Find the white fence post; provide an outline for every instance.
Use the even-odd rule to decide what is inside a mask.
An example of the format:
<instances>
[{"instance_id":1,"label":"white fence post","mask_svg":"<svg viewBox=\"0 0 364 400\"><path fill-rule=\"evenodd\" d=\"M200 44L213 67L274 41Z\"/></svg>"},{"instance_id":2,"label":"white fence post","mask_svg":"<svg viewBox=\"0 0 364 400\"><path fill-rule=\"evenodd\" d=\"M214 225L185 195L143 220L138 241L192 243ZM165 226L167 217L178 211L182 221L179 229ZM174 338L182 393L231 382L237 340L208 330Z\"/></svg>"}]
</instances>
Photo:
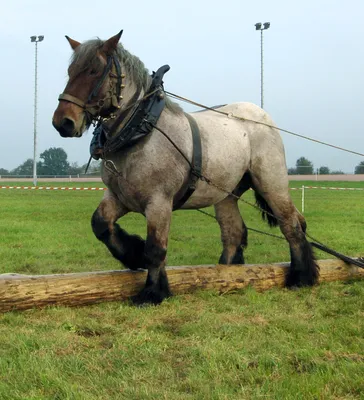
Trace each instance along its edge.
<instances>
[{"instance_id":1,"label":"white fence post","mask_svg":"<svg viewBox=\"0 0 364 400\"><path fill-rule=\"evenodd\" d=\"M305 187L303 184L302 189L302 204L301 208L302 210L302 214L304 214L304 208L305 192Z\"/></svg>"}]
</instances>

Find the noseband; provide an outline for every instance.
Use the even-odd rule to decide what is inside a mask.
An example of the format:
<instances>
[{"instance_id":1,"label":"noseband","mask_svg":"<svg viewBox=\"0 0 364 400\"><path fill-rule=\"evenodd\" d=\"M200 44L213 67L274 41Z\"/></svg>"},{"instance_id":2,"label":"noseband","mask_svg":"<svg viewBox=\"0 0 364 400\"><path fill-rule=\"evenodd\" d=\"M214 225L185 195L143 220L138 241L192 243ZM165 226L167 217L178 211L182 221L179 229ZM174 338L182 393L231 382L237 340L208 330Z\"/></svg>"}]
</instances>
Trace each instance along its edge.
<instances>
[{"instance_id":1,"label":"noseband","mask_svg":"<svg viewBox=\"0 0 364 400\"><path fill-rule=\"evenodd\" d=\"M65 93L60 94L58 100L61 101L66 101L75 104L84 110L90 122L97 120L100 112L105 103L105 101L111 98L112 107L116 109L120 108L119 103L122 99L121 91L125 86L122 81L125 76L121 71L121 66L117 56L115 54L107 57L107 64L100 79L95 86L89 95L87 101L85 102L72 95ZM93 103L93 98L97 96L105 80L108 75L112 78L116 79L116 91L113 84L112 84L105 97ZM112 73L113 66L115 66L115 70L116 74ZM109 115L112 116L112 110Z\"/></svg>"}]
</instances>

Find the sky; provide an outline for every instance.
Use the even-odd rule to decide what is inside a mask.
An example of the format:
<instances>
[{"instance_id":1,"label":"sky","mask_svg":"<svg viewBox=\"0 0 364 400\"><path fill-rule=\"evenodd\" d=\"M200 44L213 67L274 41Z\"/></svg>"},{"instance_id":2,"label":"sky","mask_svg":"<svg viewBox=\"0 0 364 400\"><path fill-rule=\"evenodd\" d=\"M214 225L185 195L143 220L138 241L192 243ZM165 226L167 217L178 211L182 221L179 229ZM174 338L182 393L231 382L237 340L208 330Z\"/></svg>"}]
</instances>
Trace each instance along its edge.
<instances>
[{"instance_id":1,"label":"sky","mask_svg":"<svg viewBox=\"0 0 364 400\"><path fill-rule=\"evenodd\" d=\"M1 95L1 151L0 167L11 170L33 155L34 115L34 71L35 45L29 41L31 35L45 35L44 41L38 44L38 92L37 155L51 147L61 147L67 152L69 161L82 165L88 161L91 130L80 139L61 138L52 125L52 116L67 80L67 69L72 51L64 35L81 42L96 37L107 39L123 29L122 42L125 48L139 57L150 71L168 63L171 68L164 78L165 89L207 105L247 101L260 105L260 32L255 31L255 22L271 22L271 27L264 32L264 107L278 126L323 141L364 153L363 111L364 101L364 55L363 48L364 26L361 19L364 14L364 0L303 0L267 0L253 1L233 0L133 1L103 2L92 0L63 1L37 0L12 0L1 3L0 43L2 54L0 81ZM322 166L351 173L364 157L342 152L281 133L286 149L287 167L293 167L299 157L304 156L313 162L315 168ZM183 103L185 111L195 111L195 107Z\"/></svg>"}]
</instances>

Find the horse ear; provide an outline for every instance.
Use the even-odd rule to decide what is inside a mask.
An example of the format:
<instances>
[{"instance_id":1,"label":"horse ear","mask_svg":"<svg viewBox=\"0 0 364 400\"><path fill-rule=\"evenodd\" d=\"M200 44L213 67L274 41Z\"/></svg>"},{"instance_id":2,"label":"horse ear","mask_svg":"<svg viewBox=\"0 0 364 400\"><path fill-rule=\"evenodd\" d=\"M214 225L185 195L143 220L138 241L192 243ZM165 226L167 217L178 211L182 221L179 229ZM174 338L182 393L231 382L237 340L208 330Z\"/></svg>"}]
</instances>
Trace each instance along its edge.
<instances>
[{"instance_id":1,"label":"horse ear","mask_svg":"<svg viewBox=\"0 0 364 400\"><path fill-rule=\"evenodd\" d=\"M72 39L66 35L67 36L65 36L68 41L70 44L72 49L75 50L80 44L81 43L77 41Z\"/></svg>"},{"instance_id":2,"label":"horse ear","mask_svg":"<svg viewBox=\"0 0 364 400\"><path fill-rule=\"evenodd\" d=\"M123 32L123 30L121 30L118 34L112 37L106 41L105 42L103 45L102 50L105 54L109 55L110 54L114 51L116 50L117 46Z\"/></svg>"}]
</instances>

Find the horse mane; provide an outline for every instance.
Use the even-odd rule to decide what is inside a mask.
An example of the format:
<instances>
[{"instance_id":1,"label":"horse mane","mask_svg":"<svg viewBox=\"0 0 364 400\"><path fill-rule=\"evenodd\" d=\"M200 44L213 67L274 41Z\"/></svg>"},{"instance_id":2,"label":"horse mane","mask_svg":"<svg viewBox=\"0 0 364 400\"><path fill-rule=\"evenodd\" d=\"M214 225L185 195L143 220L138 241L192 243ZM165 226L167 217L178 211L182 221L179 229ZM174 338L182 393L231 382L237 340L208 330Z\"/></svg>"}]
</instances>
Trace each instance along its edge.
<instances>
[{"instance_id":1,"label":"horse mane","mask_svg":"<svg viewBox=\"0 0 364 400\"><path fill-rule=\"evenodd\" d=\"M70 63L74 73L77 74L92 66L96 73L100 73L104 68L95 55L102 48L104 41L98 38L96 39L88 40L76 48L71 58ZM139 87L141 87L146 91L149 87L151 83L151 77L148 70L139 58L128 51L119 42L117 49L117 54L120 61L126 70L126 74L131 76L135 84ZM183 112L182 108L176 103L166 97L166 107L173 113L178 114Z\"/></svg>"}]
</instances>

